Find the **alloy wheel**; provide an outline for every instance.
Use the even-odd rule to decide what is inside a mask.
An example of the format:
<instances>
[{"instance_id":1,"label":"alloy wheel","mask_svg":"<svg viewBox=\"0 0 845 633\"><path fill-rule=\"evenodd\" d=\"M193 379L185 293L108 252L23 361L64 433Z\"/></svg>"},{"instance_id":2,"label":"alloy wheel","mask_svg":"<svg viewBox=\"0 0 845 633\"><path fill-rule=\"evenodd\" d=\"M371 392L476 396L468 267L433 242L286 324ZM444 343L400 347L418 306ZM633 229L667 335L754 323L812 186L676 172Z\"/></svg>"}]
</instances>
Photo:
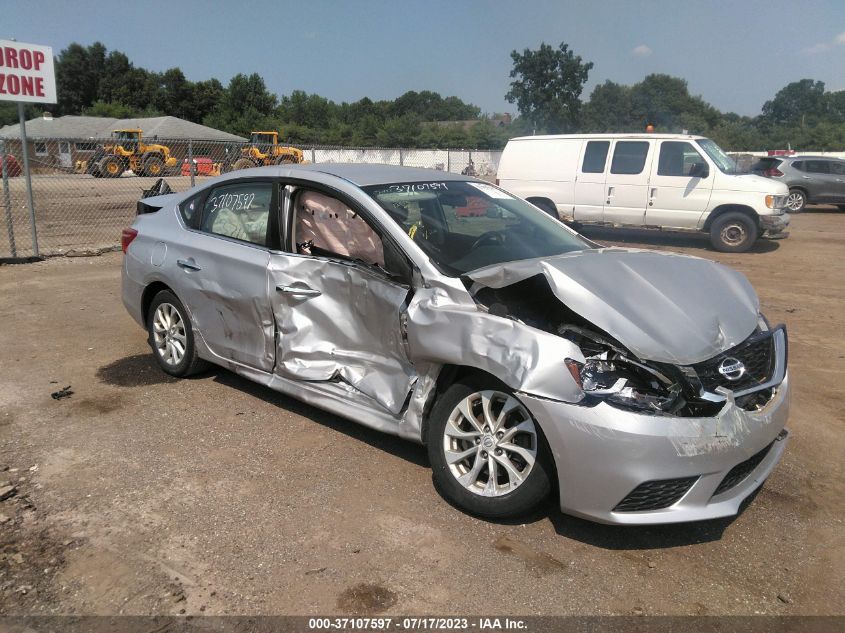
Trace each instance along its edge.
<instances>
[{"instance_id":1,"label":"alloy wheel","mask_svg":"<svg viewBox=\"0 0 845 633\"><path fill-rule=\"evenodd\" d=\"M497 497L510 493L523 483L530 474L537 459L538 439L535 425L527 409L511 394L493 390L486 390L470 394L457 404L447 420L443 437L443 449L450 472L465 489L480 496Z\"/></svg>"},{"instance_id":2,"label":"alloy wheel","mask_svg":"<svg viewBox=\"0 0 845 633\"><path fill-rule=\"evenodd\" d=\"M792 212L796 212L801 210L804 205L804 201L803 196L799 193L795 192L791 192L788 196L786 201L786 205Z\"/></svg>"},{"instance_id":3,"label":"alloy wheel","mask_svg":"<svg viewBox=\"0 0 845 633\"><path fill-rule=\"evenodd\" d=\"M162 303L156 309L153 320L153 332L155 348L160 357L169 365L178 365L185 356L187 340L184 321L176 308L171 303Z\"/></svg>"}]
</instances>

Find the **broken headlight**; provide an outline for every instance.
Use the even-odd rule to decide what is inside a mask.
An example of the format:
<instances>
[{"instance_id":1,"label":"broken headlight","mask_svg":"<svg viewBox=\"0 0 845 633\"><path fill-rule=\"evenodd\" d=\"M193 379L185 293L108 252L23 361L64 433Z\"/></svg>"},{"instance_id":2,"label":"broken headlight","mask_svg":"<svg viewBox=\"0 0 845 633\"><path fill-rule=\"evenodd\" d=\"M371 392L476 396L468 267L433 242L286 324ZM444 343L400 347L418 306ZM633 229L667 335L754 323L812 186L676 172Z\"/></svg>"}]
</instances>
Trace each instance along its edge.
<instances>
[{"instance_id":1,"label":"broken headlight","mask_svg":"<svg viewBox=\"0 0 845 633\"><path fill-rule=\"evenodd\" d=\"M573 378L584 392L588 403L602 401L618 407L653 413L674 413L684 406L685 401L681 395L681 387L661 372L629 357L614 343L580 328L575 332L568 328L566 333L574 333L578 340L574 340L585 353L585 362L581 363L570 359L566 359L567 366Z\"/></svg>"}]
</instances>

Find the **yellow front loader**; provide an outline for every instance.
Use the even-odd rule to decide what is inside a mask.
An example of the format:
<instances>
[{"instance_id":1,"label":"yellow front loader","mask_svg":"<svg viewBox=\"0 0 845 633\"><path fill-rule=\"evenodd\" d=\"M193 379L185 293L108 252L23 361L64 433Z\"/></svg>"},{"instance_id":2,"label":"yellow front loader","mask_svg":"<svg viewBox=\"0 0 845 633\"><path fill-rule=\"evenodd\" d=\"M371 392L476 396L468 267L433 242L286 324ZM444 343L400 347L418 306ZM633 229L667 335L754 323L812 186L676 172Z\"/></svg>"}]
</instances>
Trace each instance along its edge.
<instances>
[{"instance_id":1,"label":"yellow front loader","mask_svg":"<svg viewBox=\"0 0 845 633\"><path fill-rule=\"evenodd\" d=\"M83 171L97 177L118 177L128 170L133 171L137 176L161 177L165 170L176 166L176 160L171 154L170 148L165 145L144 143L141 129L124 129L112 131L112 142L99 146L92 157L87 161L77 161L77 171Z\"/></svg>"},{"instance_id":2,"label":"yellow front loader","mask_svg":"<svg viewBox=\"0 0 845 633\"><path fill-rule=\"evenodd\" d=\"M236 170L254 167L282 164L292 164L305 162L302 150L292 147L278 145L278 133L274 131L253 131L251 135L250 142L240 149L239 153L229 169Z\"/></svg>"}]
</instances>

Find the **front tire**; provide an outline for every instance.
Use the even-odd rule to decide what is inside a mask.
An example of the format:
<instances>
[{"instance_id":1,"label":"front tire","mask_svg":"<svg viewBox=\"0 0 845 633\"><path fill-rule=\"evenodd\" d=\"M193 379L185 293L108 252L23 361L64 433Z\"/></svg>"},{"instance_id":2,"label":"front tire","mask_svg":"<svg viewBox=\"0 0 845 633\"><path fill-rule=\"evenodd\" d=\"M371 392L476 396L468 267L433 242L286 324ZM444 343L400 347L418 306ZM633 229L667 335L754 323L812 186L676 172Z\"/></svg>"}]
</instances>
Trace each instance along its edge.
<instances>
[{"instance_id":1,"label":"front tire","mask_svg":"<svg viewBox=\"0 0 845 633\"><path fill-rule=\"evenodd\" d=\"M717 251L738 253L748 251L756 241L758 236L758 229L754 220L744 213L736 212L728 212L716 218L710 229L710 240L712 245Z\"/></svg>"},{"instance_id":2,"label":"front tire","mask_svg":"<svg viewBox=\"0 0 845 633\"><path fill-rule=\"evenodd\" d=\"M807 201L806 193L799 189L791 189L787 197L786 206L790 213L801 213L805 208Z\"/></svg>"},{"instance_id":3,"label":"front tire","mask_svg":"<svg viewBox=\"0 0 845 633\"><path fill-rule=\"evenodd\" d=\"M549 450L538 426L527 409L506 386L492 379L480 379L475 381L454 384L440 396L431 413L427 437L427 447L436 488L449 501L466 512L486 518L500 519L522 516L537 508L549 494L554 470Z\"/></svg>"},{"instance_id":4,"label":"front tire","mask_svg":"<svg viewBox=\"0 0 845 633\"><path fill-rule=\"evenodd\" d=\"M198 357L192 327L184 306L172 292L163 289L154 298L150 306L147 317L147 325L149 336L149 343L156 361L164 372L176 377L186 377L204 370L208 367L208 363Z\"/></svg>"},{"instance_id":5,"label":"front tire","mask_svg":"<svg viewBox=\"0 0 845 633\"><path fill-rule=\"evenodd\" d=\"M233 164L232 169L234 171L251 168L257 166L250 159L244 158L239 159Z\"/></svg>"}]
</instances>

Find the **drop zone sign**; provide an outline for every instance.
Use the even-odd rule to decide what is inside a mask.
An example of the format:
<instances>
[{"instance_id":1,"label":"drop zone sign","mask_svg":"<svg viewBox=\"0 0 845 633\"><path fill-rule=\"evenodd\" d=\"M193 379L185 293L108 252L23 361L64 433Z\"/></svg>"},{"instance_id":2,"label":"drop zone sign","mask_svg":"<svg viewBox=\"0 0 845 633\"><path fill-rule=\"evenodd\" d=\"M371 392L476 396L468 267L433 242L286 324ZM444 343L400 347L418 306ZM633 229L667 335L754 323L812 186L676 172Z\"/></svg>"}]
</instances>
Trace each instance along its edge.
<instances>
[{"instance_id":1,"label":"drop zone sign","mask_svg":"<svg viewBox=\"0 0 845 633\"><path fill-rule=\"evenodd\" d=\"M43 103L56 103L56 88L53 58L51 47L6 40L0 40L0 100L9 101Z\"/></svg>"}]
</instances>

